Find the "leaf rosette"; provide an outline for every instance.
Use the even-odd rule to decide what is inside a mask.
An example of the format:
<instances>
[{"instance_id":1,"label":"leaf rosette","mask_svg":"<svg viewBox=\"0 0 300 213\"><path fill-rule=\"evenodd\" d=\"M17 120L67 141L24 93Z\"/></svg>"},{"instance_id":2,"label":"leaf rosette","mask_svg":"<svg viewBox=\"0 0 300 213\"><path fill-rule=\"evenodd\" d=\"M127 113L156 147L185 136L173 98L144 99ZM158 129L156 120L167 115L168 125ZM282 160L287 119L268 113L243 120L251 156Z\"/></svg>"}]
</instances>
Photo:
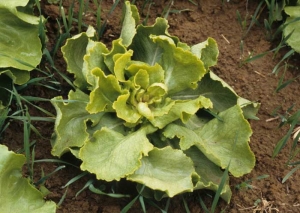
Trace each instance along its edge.
<instances>
[{"instance_id":1,"label":"leaf rosette","mask_svg":"<svg viewBox=\"0 0 300 213\"><path fill-rule=\"evenodd\" d=\"M58 156L70 151L78 158L82 160L81 169L95 174L98 179L108 181L119 180L123 178L145 185L147 189L151 189L157 199L167 196L172 197L177 194L205 188L217 191L222 175L222 169L226 168L230 162L229 170L231 174L238 177L251 171L255 163L254 155L249 146L249 139L252 132L246 118L254 118L258 109L258 105L240 97L221 79L216 76L209 68L217 63L218 49L215 39L209 38L203 42L190 47L175 37L168 34L168 22L162 18L157 18L155 24L151 26L137 25L139 18L136 7L126 1L124 21L120 38L113 41L110 51L103 43L94 40L95 30L90 27L88 31L70 38L62 48L63 55L67 63L67 70L75 76L76 91L70 91L68 101L63 101L61 96L52 99L57 115L52 143L52 154ZM227 183L221 193L222 198L229 202L231 194L227 178Z\"/></svg>"}]
</instances>

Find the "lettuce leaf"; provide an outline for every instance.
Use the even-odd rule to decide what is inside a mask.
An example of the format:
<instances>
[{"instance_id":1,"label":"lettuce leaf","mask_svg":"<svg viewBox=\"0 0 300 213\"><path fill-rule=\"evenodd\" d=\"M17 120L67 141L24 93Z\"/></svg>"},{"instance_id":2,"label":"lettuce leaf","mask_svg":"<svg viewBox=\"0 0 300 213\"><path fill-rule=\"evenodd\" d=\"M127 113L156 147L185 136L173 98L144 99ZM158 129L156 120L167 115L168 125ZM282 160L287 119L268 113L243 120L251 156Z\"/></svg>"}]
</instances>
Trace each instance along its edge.
<instances>
[{"instance_id":1,"label":"lettuce leaf","mask_svg":"<svg viewBox=\"0 0 300 213\"><path fill-rule=\"evenodd\" d=\"M15 154L14 152L8 151L7 147L3 145L0 145L0 208L0 212L30 213L56 213L56 204L51 201L45 201L41 192L39 191L29 183L28 179L22 177L22 167L26 160L25 156L20 154Z\"/></svg>"}]
</instances>

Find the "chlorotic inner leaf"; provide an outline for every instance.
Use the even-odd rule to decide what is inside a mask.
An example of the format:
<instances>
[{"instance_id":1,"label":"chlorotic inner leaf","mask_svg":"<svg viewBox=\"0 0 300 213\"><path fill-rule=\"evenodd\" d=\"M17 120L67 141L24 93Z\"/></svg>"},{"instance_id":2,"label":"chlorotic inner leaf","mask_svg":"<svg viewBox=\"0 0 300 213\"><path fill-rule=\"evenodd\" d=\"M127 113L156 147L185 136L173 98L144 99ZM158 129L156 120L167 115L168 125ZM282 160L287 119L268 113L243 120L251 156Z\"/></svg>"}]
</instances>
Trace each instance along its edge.
<instances>
[{"instance_id":1,"label":"chlorotic inner leaf","mask_svg":"<svg viewBox=\"0 0 300 213\"><path fill-rule=\"evenodd\" d=\"M94 68L92 72L95 77L96 75L97 79L97 87L91 92L90 96L90 100L87 106L87 111L91 113L95 113L105 111L113 111L112 107L113 103L117 100L118 96L122 94L122 91L120 86L115 76L110 74L111 75L106 76L103 71L98 68Z\"/></svg>"}]
</instances>

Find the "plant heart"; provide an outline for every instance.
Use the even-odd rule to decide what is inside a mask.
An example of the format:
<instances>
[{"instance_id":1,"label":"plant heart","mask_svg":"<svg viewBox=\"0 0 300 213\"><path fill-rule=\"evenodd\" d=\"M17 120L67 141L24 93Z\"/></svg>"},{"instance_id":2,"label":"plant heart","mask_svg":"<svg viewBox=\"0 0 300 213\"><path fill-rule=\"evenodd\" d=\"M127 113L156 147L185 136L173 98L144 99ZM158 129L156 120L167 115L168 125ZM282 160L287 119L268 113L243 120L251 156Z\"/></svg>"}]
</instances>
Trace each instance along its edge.
<instances>
[{"instance_id":1,"label":"plant heart","mask_svg":"<svg viewBox=\"0 0 300 213\"><path fill-rule=\"evenodd\" d=\"M255 164L255 157L249 146L249 141L252 131L246 118L255 118L258 109L258 105L240 97L221 79L209 69L217 63L218 48L214 39L210 38L198 44L191 46L179 41L177 37L169 35L167 19L157 18L155 24L151 26L137 25L139 18L136 7L126 1L124 19L120 38L113 41L110 50L101 42L94 40L95 30L91 27L85 32L70 38L62 49L68 71L74 74L76 90L69 93L68 100L58 97L51 100L58 113L52 140L52 155L60 156L67 152L71 152L78 158L82 160L81 169L95 174L97 179L108 181L119 180L123 178L145 186L147 191L151 190L157 199L167 196L171 197L184 192L191 192L197 189L217 190L223 174L222 170L230 164L229 171L232 175L238 177L250 172ZM220 196L229 203L231 195L228 176Z\"/></svg>"}]
</instances>

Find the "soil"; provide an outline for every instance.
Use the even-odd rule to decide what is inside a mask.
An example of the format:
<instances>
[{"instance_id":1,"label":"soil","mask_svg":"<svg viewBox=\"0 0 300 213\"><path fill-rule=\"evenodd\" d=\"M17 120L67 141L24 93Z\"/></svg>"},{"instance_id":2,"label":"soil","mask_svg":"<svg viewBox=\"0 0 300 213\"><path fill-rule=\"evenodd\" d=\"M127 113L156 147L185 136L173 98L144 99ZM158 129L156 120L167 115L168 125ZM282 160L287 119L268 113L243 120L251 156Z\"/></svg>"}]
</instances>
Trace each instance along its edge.
<instances>
[{"instance_id":1,"label":"soil","mask_svg":"<svg viewBox=\"0 0 300 213\"><path fill-rule=\"evenodd\" d=\"M272 158L272 153L277 142L286 134L289 127L278 128L281 119L269 119L274 117L273 113L276 108L282 114L294 104L292 112L300 108L300 87L299 80L294 81L284 89L277 93L275 91L283 71L277 76L271 73L275 66L289 49L283 49L275 56L271 53L249 63L242 63L251 54L255 55L275 48L279 44L279 39L271 42L266 39L266 31L263 25L263 19L268 17L267 10L261 12L258 21L261 25L254 25L243 38L249 26L251 16L255 11L259 1L241 1L235 0L221 2L220 0L199 1L201 6L196 6L190 2L177 0L172 7L173 11L168 16L170 34L178 36L182 41L192 45L212 37L217 41L220 53L218 63L212 70L234 88L239 95L247 99L259 102L261 106L258 114L259 120L250 120L253 131L250 145L256 157L256 165L251 173L240 178L231 178L230 184L233 194L230 204L220 201L216 212L261 212L300 212L300 170L296 171L286 182L282 183L282 179L292 168L287 166L286 163L290 155L289 144L276 158ZM77 192L84 187L90 176L86 176L71 184L66 192L66 188L62 188L66 183L81 172L77 167L67 166L54 174L46 181L45 186L52 192L45 198L58 203L65 192L67 196L57 210L58 213L80 213L84 212L95 213L113 213L120 212L134 197L117 199L95 194L86 189L76 197ZM35 141L35 159L52 159L50 140L54 124L50 122L32 122L42 136L32 133L30 141ZM59 6L55 4L50 4L45 0L41 1L43 15L48 18L46 26L48 39L47 48L51 51L57 42L58 34L64 28L59 28L57 20L60 20ZM103 21L108 18L106 30L101 40L109 46L111 40L119 37L122 4L120 3L111 16L106 16L114 1L103 1L101 11ZM14 151L22 149L23 143L23 124L12 119L9 126L5 131L1 142ZM61 95L66 96L70 88L66 82L55 72L55 78L62 84L59 92L39 86L30 86L20 92L22 94L48 98ZM289 59L290 66L285 74L285 80L299 76L300 58L298 54ZM48 174L58 167L58 163L35 163L35 180L39 179L43 173ZM157 1L151 6L148 24L153 23L155 18L162 15L168 1ZM184 197L192 213L205 212L201 209L197 193L192 193ZM186 212L181 195L170 200L169 212ZM59 50L54 61L57 69L66 74L66 65ZM86 23L95 25L95 15L87 10L84 17ZM37 105L55 114L55 110L49 102L38 102ZM243 19L247 16L247 28L243 30L237 20L237 10ZM30 115L35 116L46 116L35 108L30 107ZM143 212L138 201L128 212ZM144 19L147 12L147 8L141 11L143 1L136 1ZM204 191L202 196L207 206L211 205L211 200ZM65 155L63 160L79 165L70 155ZM160 210L147 204L147 212L161 212ZM236 189L237 185L245 182L249 183L248 188ZM46 59L42 59L41 70L50 66ZM130 184L120 189L127 192L132 189ZM156 203L163 208L167 200ZM64 8L71 6L69 1L64 1ZM269 175L265 179L258 180L262 175ZM75 25L72 34L76 34L78 30ZM75 17L79 6L75 4ZM90 3L90 8L95 10L95 5ZM33 71L32 75L41 75ZM241 49L241 41L243 41L243 49Z\"/></svg>"}]
</instances>

